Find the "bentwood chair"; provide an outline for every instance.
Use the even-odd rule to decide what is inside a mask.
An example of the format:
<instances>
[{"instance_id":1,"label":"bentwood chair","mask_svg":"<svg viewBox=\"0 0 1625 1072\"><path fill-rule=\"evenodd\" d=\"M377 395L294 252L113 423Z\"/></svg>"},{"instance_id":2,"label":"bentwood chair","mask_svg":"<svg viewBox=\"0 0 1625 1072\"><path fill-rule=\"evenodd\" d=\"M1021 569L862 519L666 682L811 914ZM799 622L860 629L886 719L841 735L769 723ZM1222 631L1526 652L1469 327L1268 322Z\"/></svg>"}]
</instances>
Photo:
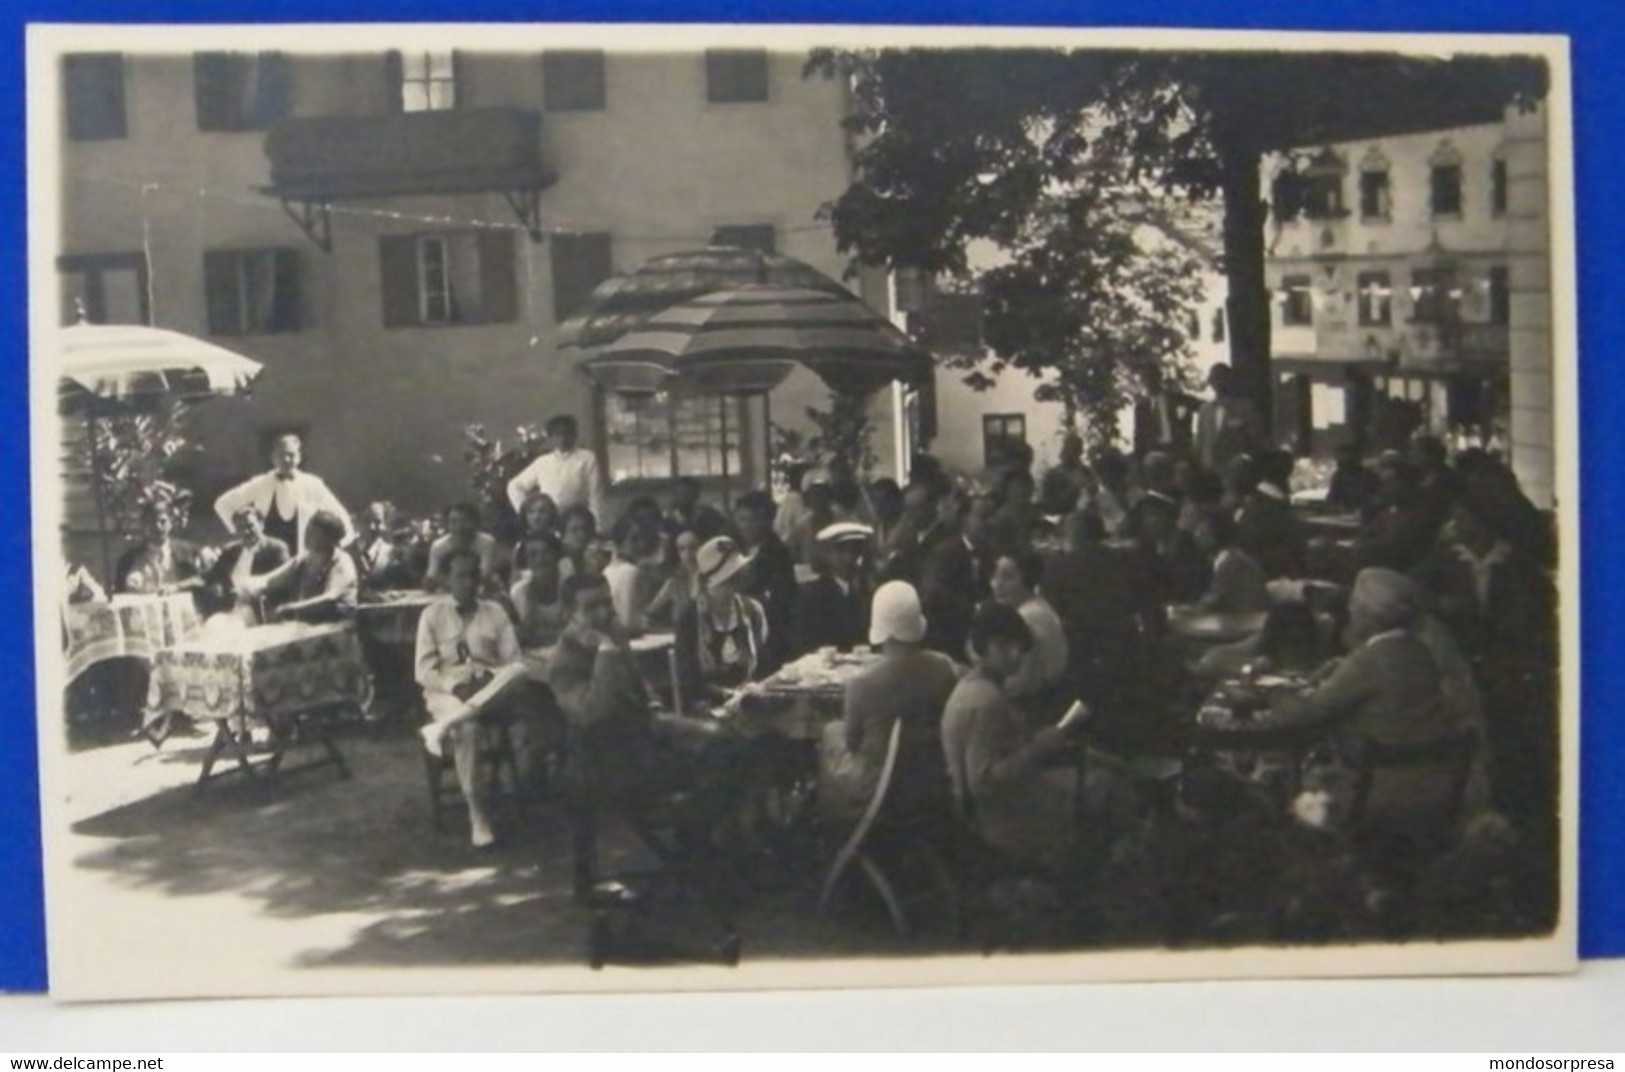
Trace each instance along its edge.
<instances>
[{"instance_id":1,"label":"bentwood chair","mask_svg":"<svg viewBox=\"0 0 1625 1072\"><path fill-rule=\"evenodd\" d=\"M864 878L883 904L898 935L909 934L911 927L906 908L908 901L899 880L909 864L918 861L928 883L927 895L934 893L947 902L948 913L957 928L960 913L959 894L941 846L947 839L947 824L938 822L928 807L911 809L909 815L895 812L901 756L904 743L904 725L900 719L894 723L875 790L854 827L836 853L822 885L818 905L819 915L827 914L838 890L854 873Z\"/></svg>"}]
</instances>

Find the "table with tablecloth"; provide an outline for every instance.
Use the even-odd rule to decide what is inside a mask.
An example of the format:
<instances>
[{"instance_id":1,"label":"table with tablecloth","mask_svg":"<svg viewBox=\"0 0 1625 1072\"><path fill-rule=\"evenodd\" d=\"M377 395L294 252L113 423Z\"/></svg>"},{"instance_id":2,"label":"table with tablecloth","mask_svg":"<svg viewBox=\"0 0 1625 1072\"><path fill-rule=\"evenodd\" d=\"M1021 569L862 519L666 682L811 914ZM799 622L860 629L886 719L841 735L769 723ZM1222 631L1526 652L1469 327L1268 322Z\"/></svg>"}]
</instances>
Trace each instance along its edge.
<instances>
[{"instance_id":1,"label":"table with tablecloth","mask_svg":"<svg viewBox=\"0 0 1625 1072\"><path fill-rule=\"evenodd\" d=\"M271 755L267 766L274 773L287 749L305 729L306 716L364 709L369 700L372 686L355 628L349 623L324 624L282 623L230 631L174 645L155 654L148 699L149 720L180 714L194 721L214 721L217 731L199 779L200 786L212 776L215 761L229 749L236 753L241 771L253 773L247 740L256 726L267 728ZM342 756L326 732L312 732L308 736L323 747L327 761L348 774Z\"/></svg>"},{"instance_id":2,"label":"table with tablecloth","mask_svg":"<svg viewBox=\"0 0 1625 1072\"><path fill-rule=\"evenodd\" d=\"M752 735L774 735L793 740L817 742L827 724L842 718L846 683L875 664L881 656L866 652L846 654L814 652L788 664L763 681L743 688L723 716L742 732Z\"/></svg>"},{"instance_id":3,"label":"table with tablecloth","mask_svg":"<svg viewBox=\"0 0 1625 1072\"><path fill-rule=\"evenodd\" d=\"M159 651L195 637L202 624L192 594L183 592L168 594L120 594L107 601L64 604L63 623L66 659L67 680L71 681L96 664L113 659L131 657L150 663Z\"/></svg>"}]
</instances>

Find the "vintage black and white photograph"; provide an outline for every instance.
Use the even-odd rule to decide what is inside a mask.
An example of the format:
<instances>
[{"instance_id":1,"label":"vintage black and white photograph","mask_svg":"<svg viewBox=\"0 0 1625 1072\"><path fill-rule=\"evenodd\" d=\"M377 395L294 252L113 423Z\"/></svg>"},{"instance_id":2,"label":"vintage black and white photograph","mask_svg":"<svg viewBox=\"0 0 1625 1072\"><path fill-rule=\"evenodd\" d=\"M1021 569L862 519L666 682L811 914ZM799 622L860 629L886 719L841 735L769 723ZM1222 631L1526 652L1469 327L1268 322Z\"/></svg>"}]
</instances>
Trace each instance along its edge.
<instances>
[{"instance_id":1,"label":"vintage black and white photograph","mask_svg":"<svg viewBox=\"0 0 1625 1072\"><path fill-rule=\"evenodd\" d=\"M1578 574L1572 170L1566 41L1547 37L1428 37L1055 30L394 25L213 27L34 26L30 32L31 384L40 731L52 993L69 1000L244 995L943 985L1143 978L1562 971L1573 967Z\"/></svg>"}]
</instances>

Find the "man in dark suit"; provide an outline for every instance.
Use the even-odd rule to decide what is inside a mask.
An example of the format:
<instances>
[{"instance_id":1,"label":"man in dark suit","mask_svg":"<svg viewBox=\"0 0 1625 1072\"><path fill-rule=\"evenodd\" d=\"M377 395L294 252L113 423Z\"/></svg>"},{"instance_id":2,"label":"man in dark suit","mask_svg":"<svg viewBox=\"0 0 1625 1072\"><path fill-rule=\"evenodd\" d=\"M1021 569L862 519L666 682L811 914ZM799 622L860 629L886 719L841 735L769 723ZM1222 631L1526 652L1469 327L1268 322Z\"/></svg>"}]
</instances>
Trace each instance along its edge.
<instances>
[{"instance_id":1,"label":"man in dark suit","mask_svg":"<svg viewBox=\"0 0 1625 1072\"><path fill-rule=\"evenodd\" d=\"M741 548L751 560L740 593L757 599L766 614L767 635L757 663L758 677L771 674L788 660L790 654L797 586L794 559L786 544L773 530L775 507L771 497L764 491L752 491L741 495L734 505L734 520Z\"/></svg>"},{"instance_id":2,"label":"man in dark suit","mask_svg":"<svg viewBox=\"0 0 1625 1072\"><path fill-rule=\"evenodd\" d=\"M838 522L823 529L816 535L824 570L819 577L801 586L796 605L795 653L802 654L826 647L848 650L863 645L868 623L870 591L862 567L863 554L873 536L873 530L868 526L853 522Z\"/></svg>"},{"instance_id":3,"label":"man in dark suit","mask_svg":"<svg viewBox=\"0 0 1625 1072\"><path fill-rule=\"evenodd\" d=\"M948 494L939 503L939 522L925 540L919 590L927 623L926 646L962 662L967 658L965 646L977 605L986 597L991 570L984 537L991 506L988 500Z\"/></svg>"},{"instance_id":4,"label":"man in dark suit","mask_svg":"<svg viewBox=\"0 0 1625 1072\"><path fill-rule=\"evenodd\" d=\"M1295 462L1290 452L1276 449L1264 452L1258 459L1259 482L1242 505L1237 518L1237 543L1261 565L1269 579L1304 577L1307 548L1306 531L1290 506L1290 481Z\"/></svg>"},{"instance_id":5,"label":"man in dark suit","mask_svg":"<svg viewBox=\"0 0 1625 1072\"><path fill-rule=\"evenodd\" d=\"M205 588L199 594L200 611L206 615L231 610L237 605L237 596L241 581L272 572L287 563L291 557L291 551L284 542L263 533L263 519L254 504L245 504L236 511L233 518L239 538L224 548L215 563L204 575Z\"/></svg>"}]
</instances>

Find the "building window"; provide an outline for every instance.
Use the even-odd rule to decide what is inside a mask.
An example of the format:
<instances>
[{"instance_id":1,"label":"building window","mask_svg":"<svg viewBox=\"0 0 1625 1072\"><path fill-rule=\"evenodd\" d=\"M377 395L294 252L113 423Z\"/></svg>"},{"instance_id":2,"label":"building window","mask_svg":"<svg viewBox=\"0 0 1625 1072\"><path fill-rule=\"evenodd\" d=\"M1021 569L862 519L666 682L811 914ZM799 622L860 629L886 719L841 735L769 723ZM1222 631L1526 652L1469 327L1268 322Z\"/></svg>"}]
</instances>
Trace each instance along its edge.
<instances>
[{"instance_id":1,"label":"building window","mask_svg":"<svg viewBox=\"0 0 1625 1072\"><path fill-rule=\"evenodd\" d=\"M1226 339L1226 312L1223 306L1214 308L1211 319L1211 338L1213 343L1223 343Z\"/></svg>"},{"instance_id":2,"label":"building window","mask_svg":"<svg viewBox=\"0 0 1625 1072\"><path fill-rule=\"evenodd\" d=\"M1018 414L989 414L982 417L984 456L984 464L991 467L1001 464L1009 458L1012 447L1024 447L1027 442L1025 416Z\"/></svg>"},{"instance_id":3,"label":"building window","mask_svg":"<svg viewBox=\"0 0 1625 1072\"><path fill-rule=\"evenodd\" d=\"M63 61L64 97L66 104L68 137L75 141L122 139L127 134L123 55L119 53L79 53L65 56Z\"/></svg>"},{"instance_id":4,"label":"building window","mask_svg":"<svg viewBox=\"0 0 1625 1072\"><path fill-rule=\"evenodd\" d=\"M1412 323L1440 325L1454 323L1460 319L1459 305L1461 294L1457 287L1454 267L1412 268L1410 293L1413 301Z\"/></svg>"},{"instance_id":5,"label":"building window","mask_svg":"<svg viewBox=\"0 0 1625 1072\"><path fill-rule=\"evenodd\" d=\"M248 53L208 52L195 54L193 62L196 112L199 131L253 131L265 129L289 114L291 101L291 71L287 56L278 52Z\"/></svg>"},{"instance_id":6,"label":"building window","mask_svg":"<svg viewBox=\"0 0 1625 1072\"><path fill-rule=\"evenodd\" d=\"M1313 318L1312 281L1308 275L1291 275L1283 278L1283 307L1282 320L1283 326L1312 326Z\"/></svg>"},{"instance_id":7,"label":"building window","mask_svg":"<svg viewBox=\"0 0 1625 1072\"><path fill-rule=\"evenodd\" d=\"M1360 176L1360 212L1362 220L1388 220L1391 215L1391 193L1390 176L1388 170L1364 170Z\"/></svg>"},{"instance_id":8,"label":"building window","mask_svg":"<svg viewBox=\"0 0 1625 1072\"><path fill-rule=\"evenodd\" d=\"M517 318L518 294L514 267L515 255L513 231L505 229L381 237L380 252L384 327L455 326L511 322Z\"/></svg>"},{"instance_id":9,"label":"building window","mask_svg":"<svg viewBox=\"0 0 1625 1072\"><path fill-rule=\"evenodd\" d=\"M1462 169L1460 164L1434 164L1430 170L1430 202L1432 214L1436 217L1460 216L1462 212Z\"/></svg>"},{"instance_id":10,"label":"building window","mask_svg":"<svg viewBox=\"0 0 1625 1072\"><path fill-rule=\"evenodd\" d=\"M1507 161L1503 158L1497 158L1492 162L1491 177L1491 211L1494 216L1501 217L1507 213L1508 195L1508 170Z\"/></svg>"},{"instance_id":11,"label":"building window","mask_svg":"<svg viewBox=\"0 0 1625 1072\"><path fill-rule=\"evenodd\" d=\"M606 107L605 54L601 51L560 51L543 52L543 106L548 112L600 111Z\"/></svg>"},{"instance_id":12,"label":"building window","mask_svg":"<svg viewBox=\"0 0 1625 1072\"><path fill-rule=\"evenodd\" d=\"M553 236L551 242L551 262L555 321L563 321L584 309L590 301L593 290L613 274L613 237L605 231L584 233L563 233Z\"/></svg>"},{"instance_id":13,"label":"building window","mask_svg":"<svg viewBox=\"0 0 1625 1072\"><path fill-rule=\"evenodd\" d=\"M708 50L705 55L707 98L710 103L749 103L764 102L769 99L769 74L768 53L764 50Z\"/></svg>"},{"instance_id":14,"label":"building window","mask_svg":"<svg viewBox=\"0 0 1625 1072\"><path fill-rule=\"evenodd\" d=\"M299 255L297 250L282 248L260 249L205 251L203 258L208 328L210 335L236 336L299 331Z\"/></svg>"},{"instance_id":15,"label":"building window","mask_svg":"<svg viewBox=\"0 0 1625 1072\"><path fill-rule=\"evenodd\" d=\"M630 396L609 392L599 392L605 436L606 467L612 484L628 480L662 480L682 476L699 478L742 475L745 405L742 399L660 393L644 396Z\"/></svg>"},{"instance_id":16,"label":"building window","mask_svg":"<svg viewBox=\"0 0 1625 1072\"><path fill-rule=\"evenodd\" d=\"M1392 294L1390 274L1385 271L1360 272L1357 277L1358 309L1358 324L1365 327L1388 326L1392 323Z\"/></svg>"},{"instance_id":17,"label":"building window","mask_svg":"<svg viewBox=\"0 0 1625 1072\"><path fill-rule=\"evenodd\" d=\"M462 103L458 74L458 58L455 52L449 51L399 51L388 53L386 64L396 110L410 112L446 110L454 109Z\"/></svg>"},{"instance_id":18,"label":"building window","mask_svg":"<svg viewBox=\"0 0 1625 1072\"><path fill-rule=\"evenodd\" d=\"M102 254L64 255L57 259L62 302L61 323L68 324L83 321L100 324L150 324L145 257L139 251Z\"/></svg>"},{"instance_id":19,"label":"building window","mask_svg":"<svg viewBox=\"0 0 1625 1072\"><path fill-rule=\"evenodd\" d=\"M1490 324L1505 326L1510 323L1511 294L1509 269L1505 266L1494 266L1489 269L1488 278L1488 315Z\"/></svg>"},{"instance_id":20,"label":"building window","mask_svg":"<svg viewBox=\"0 0 1625 1072\"><path fill-rule=\"evenodd\" d=\"M745 225L724 225L714 229L711 241L712 246L725 246L753 250L767 254L776 253L776 228L770 224L758 225L749 224Z\"/></svg>"},{"instance_id":21,"label":"building window","mask_svg":"<svg viewBox=\"0 0 1625 1072\"><path fill-rule=\"evenodd\" d=\"M1194 308L1187 311L1187 321L1185 331L1187 338L1193 342L1200 342L1202 337L1200 312Z\"/></svg>"}]
</instances>

